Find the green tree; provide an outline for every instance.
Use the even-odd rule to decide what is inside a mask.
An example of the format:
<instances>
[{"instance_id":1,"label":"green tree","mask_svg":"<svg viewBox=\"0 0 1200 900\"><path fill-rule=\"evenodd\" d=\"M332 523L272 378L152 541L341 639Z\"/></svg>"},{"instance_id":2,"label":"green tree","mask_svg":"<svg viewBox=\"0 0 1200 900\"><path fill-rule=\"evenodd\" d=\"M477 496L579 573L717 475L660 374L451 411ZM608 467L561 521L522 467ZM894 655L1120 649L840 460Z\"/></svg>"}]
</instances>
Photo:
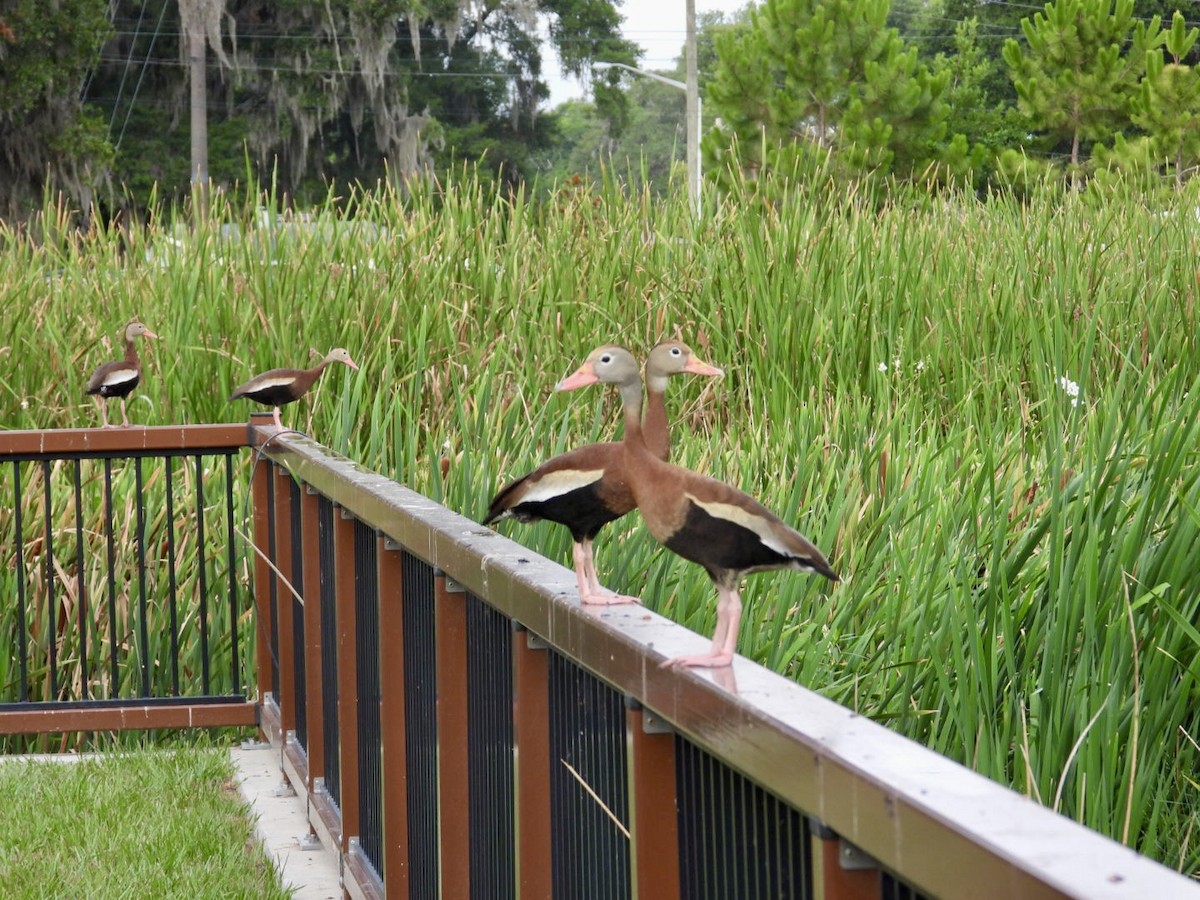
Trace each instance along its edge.
<instances>
[{"instance_id":1,"label":"green tree","mask_svg":"<svg viewBox=\"0 0 1200 900\"><path fill-rule=\"evenodd\" d=\"M1130 125L1131 104L1138 91L1138 82L1145 69L1146 52L1161 43L1161 28L1157 16L1148 23L1133 20L1133 0L1056 0L1035 16L1021 21L1026 47L1014 39L1006 41L1003 52L1018 96L1019 109L1054 143L1069 143L1069 169L1073 181L1078 178L1084 142L1106 141Z\"/></svg>"},{"instance_id":2,"label":"green tree","mask_svg":"<svg viewBox=\"0 0 1200 900\"><path fill-rule=\"evenodd\" d=\"M97 193L105 183L111 152L100 117L80 103L80 89L97 57L104 38L110 31L107 0L10 0L0 14L0 147L0 217L23 219L31 208L39 207L50 184L65 192L85 210L91 210Z\"/></svg>"},{"instance_id":3,"label":"green tree","mask_svg":"<svg viewBox=\"0 0 1200 900\"><path fill-rule=\"evenodd\" d=\"M583 71L593 57L635 63L635 47L621 37L613 0L557 0L472 4L462 0L222 0L198 3L208 41L209 172L215 183L228 183L246 176L248 158L254 175L301 202L326 195L329 181L373 183L386 177L401 182L466 161L478 163L480 174L514 182L532 175L555 130L554 117L542 111L548 90L542 76L543 43L538 36L539 17L547 22L570 71ZM125 24L107 45L87 97L110 118L117 155L116 180L128 189L127 204L140 205L155 182L161 198L187 194L188 95L178 0L114 0L116 17ZM623 94L610 97L612 117L620 119Z\"/></svg>"},{"instance_id":4,"label":"green tree","mask_svg":"<svg viewBox=\"0 0 1200 900\"><path fill-rule=\"evenodd\" d=\"M722 118L724 126L705 140L708 164L722 163L721 155L729 151L739 168L752 175L771 163L787 166L796 154L819 161L830 159L851 172L895 173L905 177L919 176L944 148L946 108L941 98L949 77L946 73L935 74L918 61L916 49L907 47L895 29L887 27L888 0L768 0L751 12L749 28L717 37L719 65L707 91L711 115Z\"/></svg>"},{"instance_id":5,"label":"green tree","mask_svg":"<svg viewBox=\"0 0 1200 900\"><path fill-rule=\"evenodd\" d=\"M1173 176L1177 188L1181 188L1185 179L1200 160L1200 75L1195 68L1182 63L1196 45L1200 28L1187 28L1183 15L1175 11L1171 27L1165 34L1165 49L1170 58L1169 64L1159 50L1150 51L1146 58L1146 75L1136 96L1132 121L1147 133L1152 157Z\"/></svg>"}]
</instances>

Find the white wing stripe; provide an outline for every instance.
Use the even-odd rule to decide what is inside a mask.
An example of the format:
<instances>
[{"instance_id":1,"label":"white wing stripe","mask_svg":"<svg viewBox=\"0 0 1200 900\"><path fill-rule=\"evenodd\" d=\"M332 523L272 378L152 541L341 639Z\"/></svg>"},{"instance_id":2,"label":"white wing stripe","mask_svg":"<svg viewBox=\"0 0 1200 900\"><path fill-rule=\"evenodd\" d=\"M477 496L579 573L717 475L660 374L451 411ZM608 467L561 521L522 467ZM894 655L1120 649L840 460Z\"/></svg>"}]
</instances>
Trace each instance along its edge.
<instances>
[{"instance_id":1,"label":"white wing stripe","mask_svg":"<svg viewBox=\"0 0 1200 900\"><path fill-rule=\"evenodd\" d=\"M105 387L112 387L121 385L138 379L139 375L138 371L133 369L118 369L107 373L103 379L100 386Z\"/></svg>"},{"instance_id":2,"label":"white wing stripe","mask_svg":"<svg viewBox=\"0 0 1200 900\"><path fill-rule=\"evenodd\" d=\"M712 516L743 526L756 534L764 545L784 556L793 556L794 552L778 539L774 532L771 522L737 505L718 502L706 502L689 493L684 494L688 500Z\"/></svg>"},{"instance_id":3,"label":"white wing stripe","mask_svg":"<svg viewBox=\"0 0 1200 900\"><path fill-rule=\"evenodd\" d=\"M294 377L287 376L275 377L260 380L251 385L249 390L254 391L258 391L275 387L280 387L290 385L295 381Z\"/></svg>"},{"instance_id":4,"label":"white wing stripe","mask_svg":"<svg viewBox=\"0 0 1200 900\"><path fill-rule=\"evenodd\" d=\"M543 477L526 493L521 498L520 503L541 502L550 500L598 481L604 476L604 469L596 470L564 470L550 473Z\"/></svg>"}]
</instances>

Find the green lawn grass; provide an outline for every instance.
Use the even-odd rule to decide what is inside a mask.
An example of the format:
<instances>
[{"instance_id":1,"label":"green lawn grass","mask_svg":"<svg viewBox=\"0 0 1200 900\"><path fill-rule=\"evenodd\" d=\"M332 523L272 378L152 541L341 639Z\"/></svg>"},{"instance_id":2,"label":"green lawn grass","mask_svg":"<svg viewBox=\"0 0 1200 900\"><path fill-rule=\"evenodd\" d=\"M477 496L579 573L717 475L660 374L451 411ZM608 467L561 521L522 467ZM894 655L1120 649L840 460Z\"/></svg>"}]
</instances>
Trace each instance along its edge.
<instances>
[{"instance_id":1,"label":"green lawn grass","mask_svg":"<svg viewBox=\"0 0 1200 900\"><path fill-rule=\"evenodd\" d=\"M168 751L144 750L117 755L88 757L74 762L0 761L0 794L4 799L4 815L0 817L0 895L9 900L41 900L52 897L287 898L274 868L254 838L248 810L237 793L229 754L223 749L180 748Z\"/></svg>"}]
</instances>

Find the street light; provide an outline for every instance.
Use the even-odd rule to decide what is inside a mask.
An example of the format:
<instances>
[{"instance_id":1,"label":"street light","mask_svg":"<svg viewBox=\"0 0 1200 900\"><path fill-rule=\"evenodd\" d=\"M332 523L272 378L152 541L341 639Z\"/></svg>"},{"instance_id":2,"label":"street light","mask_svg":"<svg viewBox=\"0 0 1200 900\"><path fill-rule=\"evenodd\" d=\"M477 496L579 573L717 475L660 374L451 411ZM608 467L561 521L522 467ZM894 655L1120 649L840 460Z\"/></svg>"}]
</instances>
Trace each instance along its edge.
<instances>
[{"instance_id":1,"label":"street light","mask_svg":"<svg viewBox=\"0 0 1200 900\"><path fill-rule=\"evenodd\" d=\"M689 115L686 149L689 191L695 209L699 214L700 208L701 168L699 149L699 140L702 118L702 101L697 91L693 92L684 82L617 62L601 62L593 62L592 67L597 70L620 69L665 84L683 91L688 94L688 100L695 98L695 116L694 127Z\"/></svg>"}]
</instances>

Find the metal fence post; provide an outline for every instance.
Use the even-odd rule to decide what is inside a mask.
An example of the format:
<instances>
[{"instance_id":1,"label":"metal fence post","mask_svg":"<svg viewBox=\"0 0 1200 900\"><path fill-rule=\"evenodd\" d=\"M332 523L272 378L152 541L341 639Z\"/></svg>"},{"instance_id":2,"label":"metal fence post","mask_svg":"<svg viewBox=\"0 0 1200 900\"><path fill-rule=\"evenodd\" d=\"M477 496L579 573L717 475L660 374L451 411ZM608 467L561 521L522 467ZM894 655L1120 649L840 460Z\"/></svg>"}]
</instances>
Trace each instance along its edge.
<instances>
[{"instance_id":1,"label":"metal fence post","mask_svg":"<svg viewBox=\"0 0 1200 900\"><path fill-rule=\"evenodd\" d=\"M324 777L324 721L322 697L321 622L320 608L321 588L318 496L309 490L303 490L301 494L302 563L303 567L304 601L303 609L305 645L301 650L305 655L305 685L307 733L307 790L311 792L316 779Z\"/></svg>"}]
</instances>

